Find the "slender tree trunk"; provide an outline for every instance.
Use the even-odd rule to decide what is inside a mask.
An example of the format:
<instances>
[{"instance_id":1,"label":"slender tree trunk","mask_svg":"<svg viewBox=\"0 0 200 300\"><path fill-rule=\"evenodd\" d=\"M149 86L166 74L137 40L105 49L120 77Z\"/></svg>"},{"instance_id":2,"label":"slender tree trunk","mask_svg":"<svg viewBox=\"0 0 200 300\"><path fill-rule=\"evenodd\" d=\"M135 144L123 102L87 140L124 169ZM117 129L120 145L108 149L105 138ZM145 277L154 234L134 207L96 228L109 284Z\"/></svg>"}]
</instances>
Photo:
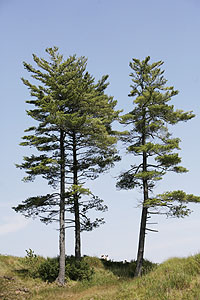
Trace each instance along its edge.
<instances>
[{"instance_id":1,"label":"slender tree trunk","mask_svg":"<svg viewBox=\"0 0 200 300\"><path fill-rule=\"evenodd\" d=\"M145 240L146 230L146 226L148 213L148 209L145 205L145 203L148 198L148 184L147 179L144 178L143 181L143 204L141 220L140 228L139 241L137 259L137 263L135 272L135 276L141 276L143 263L144 253ZM147 170L147 157L146 152L143 152L143 172L146 172ZM143 134L142 140L142 144L145 145L146 138L145 135L145 131Z\"/></svg>"},{"instance_id":2,"label":"slender tree trunk","mask_svg":"<svg viewBox=\"0 0 200 300\"><path fill-rule=\"evenodd\" d=\"M75 223L75 257L76 259L80 259L81 257L81 246L80 227L80 221L79 204L79 200L78 195L76 192L74 195L74 205ZM77 151L76 136L74 132L73 139L73 181L74 185L78 186L78 168L77 155Z\"/></svg>"},{"instance_id":3,"label":"slender tree trunk","mask_svg":"<svg viewBox=\"0 0 200 300\"><path fill-rule=\"evenodd\" d=\"M144 254L145 238L146 230L146 226L148 211L147 206L146 208L143 204L142 212L140 228L139 241L138 250L137 259L137 263L135 272L135 276L140 276L142 272L143 260Z\"/></svg>"},{"instance_id":4,"label":"slender tree trunk","mask_svg":"<svg viewBox=\"0 0 200 300\"><path fill-rule=\"evenodd\" d=\"M75 217L75 257L76 259L80 259L81 257L81 244L80 229L80 225L79 212L79 208L78 197L75 197L74 201Z\"/></svg>"},{"instance_id":5,"label":"slender tree trunk","mask_svg":"<svg viewBox=\"0 0 200 300\"><path fill-rule=\"evenodd\" d=\"M60 147L61 165L61 169L60 174L61 172L60 191L60 205L59 224L60 225L59 232L60 232L59 239L59 266L59 273L56 281L63 286L65 282L65 159L64 140L64 133L61 129L60 136Z\"/></svg>"}]
</instances>

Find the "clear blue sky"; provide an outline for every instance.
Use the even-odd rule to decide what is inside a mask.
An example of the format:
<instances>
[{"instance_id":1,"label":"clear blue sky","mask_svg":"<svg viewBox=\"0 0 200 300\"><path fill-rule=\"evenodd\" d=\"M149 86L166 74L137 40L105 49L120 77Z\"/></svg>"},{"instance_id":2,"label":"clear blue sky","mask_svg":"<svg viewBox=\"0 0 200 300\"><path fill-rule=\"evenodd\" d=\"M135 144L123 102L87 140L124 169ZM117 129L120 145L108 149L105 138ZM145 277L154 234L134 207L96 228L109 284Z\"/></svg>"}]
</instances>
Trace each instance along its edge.
<instances>
[{"instance_id":1,"label":"clear blue sky","mask_svg":"<svg viewBox=\"0 0 200 300\"><path fill-rule=\"evenodd\" d=\"M157 185L157 192L176 189L183 189L187 192L199 195L199 172L200 160L199 156L200 144L199 140L200 110L199 92L200 82L200 2L196 0L139 0L73 0L41 0L0 0L0 26L1 30L0 65L1 100L1 133L0 220L0 253L25 256L25 249L31 248L38 254L46 256L56 256L58 252L58 234L56 224L46 226L37 220L28 220L12 211L11 207L16 205L30 196L44 193L50 189L44 180L38 178L35 183L22 183L23 172L15 168L15 163L21 163L23 155L30 154L30 150L19 146L23 130L33 123L26 115L27 106L24 101L30 97L28 91L19 78L29 76L23 68L22 61L33 63L32 52L41 57L45 57L45 48L57 45L65 58L74 53L88 57L88 70L97 80L104 74L109 74L110 85L107 92L118 100L118 107L126 112L130 110L132 100L127 96L130 90L129 63L133 57L141 59L150 54L152 61L163 60L166 77L169 85L173 85L181 92L173 100L176 107L186 110L193 110L196 115L195 119L172 128L174 135L181 138L181 154L183 158L183 165L191 171L184 175L170 175ZM82 250L83 254L94 255L108 254L111 259L121 260L126 259L135 259L136 255L141 210L137 206L142 196L136 191L116 191L114 177L127 167L133 158L124 155L123 160L107 174L89 184L96 195L104 199L109 208L108 212L104 214L106 224L90 233L83 233ZM158 262L173 256L186 256L200 251L199 227L200 223L200 206L195 205L190 207L194 211L190 217L179 220L156 217L158 233L147 234L145 257ZM66 236L66 248L67 254L73 253L73 230L68 230Z\"/></svg>"}]
</instances>

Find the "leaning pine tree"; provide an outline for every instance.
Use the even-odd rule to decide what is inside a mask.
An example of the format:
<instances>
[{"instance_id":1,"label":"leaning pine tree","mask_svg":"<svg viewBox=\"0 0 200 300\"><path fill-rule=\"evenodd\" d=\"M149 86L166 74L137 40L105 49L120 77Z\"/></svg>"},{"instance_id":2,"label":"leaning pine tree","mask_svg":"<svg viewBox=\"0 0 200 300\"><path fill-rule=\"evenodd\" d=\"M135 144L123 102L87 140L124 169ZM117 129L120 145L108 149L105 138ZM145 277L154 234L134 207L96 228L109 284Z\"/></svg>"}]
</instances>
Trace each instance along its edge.
<instances>
[{"instance_id":1,"label":"leaning pine tree","mask_svg":"<svg viewBox=\"0 0 200 300\"><path fill-rule=\"evenodd\" d=\"M96 219L93 223L87 215L88 210L93 208L102 211L106 208L98 197L94 196L90 190L84 187L85 180L89 177L93 179L119 159L115 148L116 138L115 133L111 129L111 123L118 118L119 112L114 110L116 103L112 97L108 97L104 92L107 86L107 76L103 76L96 85L94 79L86 71L86 59L82 57L71 56L67 60L63 60L63 56L58 53L58 47L45 49L50 56L51 62L33 55L33 59L39 68L35 68L29 64L24 63L25 68L39 84L35 85L26 79L22 79L24 83L30 90L33 99L26 102L34 107L26 112L34 119L37 125L31 127L26 130L28 134L24 136L21 145L33 147L37 150L36 154L24 158L24 162L16 167L24 169L27 174L24 181L33 181L38 174L47 180L49 185L56 189L54 193L30 197L13 209L28 217L37 215L45 224L54 221L59 221L59 229L60 235L59 250L60 254L58 282L63 285L65 280L65 228L74 226L76 241L75 253L77 258L80 258L80 230L91 230L102 222L102 219ZM69 213L74 214L72 218Z\"/></svg>"},{"instance_id":2,"label":"leaning pine tree","mask_svg":"<svg viewBox=\"0 0 200 300\"><path fill-rule=\"evenodd\" d=\"M129 170L121 174L118 181L117 186L122 189L132 189L139 187L143 192L142 211L139 240L136 271L135 276L141 275L143 261L146 231L151 229L147 228L147 221L151 214L164 213L170 216L182 217L189 214L191 210L187 209L186 203L191 202L200 202L200 197L189 195L182 191L165 192L164 194L154 195L154 189L155 183L160 180L167 172L186 173L187 169L179 165L181 159L176 151L180 149L179 146L180 138L172 138L167 126L176 124L181 121L187 121L195 116L190 112L184 112L181 110L175 110L173 105L168 104L172 97L179 93L172 87L166 87L166 80L163 75L164 71L159 68L164 63L161 61L150 64L150 57L148 57L142 61L135 59L129 64L133 72L130 75L132 79L131 92L129 96L135 97L133 110L122 117L122 124L128 125L130 129L128 133L121 138L127 146L128 153L141 157L140 163L131 166Z\"/></svg>"}]
</instances>

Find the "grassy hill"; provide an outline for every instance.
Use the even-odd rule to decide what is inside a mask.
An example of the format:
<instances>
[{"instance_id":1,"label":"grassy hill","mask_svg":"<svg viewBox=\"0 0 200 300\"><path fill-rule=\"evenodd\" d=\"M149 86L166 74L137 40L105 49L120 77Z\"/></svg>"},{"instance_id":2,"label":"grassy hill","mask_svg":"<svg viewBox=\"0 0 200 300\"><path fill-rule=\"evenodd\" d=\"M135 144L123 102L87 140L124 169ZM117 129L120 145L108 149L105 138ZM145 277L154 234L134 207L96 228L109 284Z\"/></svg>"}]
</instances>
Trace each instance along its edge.
<instances>
[{"instance_id":1,"label":"grassy hill","mask_svg":"<svg viewBox=\"0 0 200 300\"><path fill-rule=\"evenodd\" d=\"M146 261L146 266L147 274L135 279L131 278L131 269L135 266L132 264L126 264L114 262L103 262L97 258L86 257L84 258L94 270L93 278L89 281L78 282L69 280L65 287L60 287L53 283L48 283L43 281L39 278L31 278L25 266L25 259L11 256L0 256L0 299L3 300L44 300L99 300L154 300L158 299L163 300L200 300L200 254L186 258L173 258L157 266L153 266Z\"/></svg>"}]
</instances>

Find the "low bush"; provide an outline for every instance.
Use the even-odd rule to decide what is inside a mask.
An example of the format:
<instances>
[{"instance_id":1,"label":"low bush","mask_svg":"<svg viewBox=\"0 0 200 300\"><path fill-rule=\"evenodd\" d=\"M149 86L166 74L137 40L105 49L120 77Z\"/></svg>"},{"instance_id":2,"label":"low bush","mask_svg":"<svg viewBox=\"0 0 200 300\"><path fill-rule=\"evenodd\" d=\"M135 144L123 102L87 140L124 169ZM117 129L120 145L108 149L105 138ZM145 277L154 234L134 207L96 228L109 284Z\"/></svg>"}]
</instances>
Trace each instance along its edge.
<instances>
[{"instance_id":1,"label":"low bush","mask_svg":"<svg viewBox=\"0 0 200 300\"><path fill-rule=\"evenodd\" d=\"M66 257L66 264L65 269L66 279L75 280L75 281L90 280L92 277L93 273L93 269L89 266L87 262L82 259L78 260L77 260L72 256L70 257ZM56 258L48 258L43 262L41 264L38 270L39 277L43 280L46 281L51 282L55 281L58 275L59 269L59 259L58 257Z\"/></svg>"},{"instance_id":2,"label":"low bush","mask_svg":"<svg viewBox=\"0 0 200 300\"><path fill-rule=\"evenodd\" d=\"M115 275L119 277L129 278L133 278L134 276L135 271L136 267L136 261L127 262L119 261L120 262L102 260L103 263L106 269L111 271ZM143 275L151 271L157 264L151 262L147 260L144 260L143 263L142 273Z\"/></svg>"},{"instance_id":3,"label":"low bush","mask_svg":"<svg viewBox=\"0 0 200 300\"><path fill-rule=\"evenodd\" d=\"M22 264L23 264L25 269L20 272L23 273L23 271L26 276L29 276L33 278L37 278L40 277L39 273L39 269L42 263L45 262L45 258L44 258L40 256L36 255L32 249L28 249L30 250L26 250L26 254L27 253L25 257L21 259Z\"/></svg>"},{"instance_id":4,"label":"low bush","mask_svg":"<svg viewBox=\"0 0 200 300\"><path fill-rule=\"evenodd\" d=\"M59 258L47 258L45 261L40 264L38 271L38 277L45 281L51 282L55 281L58 275L59 269Z\"/></svg>"},{"instance_id":5,"label":"low bush","mask_svg":"<svg viewBox=\"0 0 200 300\"><path fill-rule=\"evenodd\" d=\"M90 281L95 273L97 278L99 278L100 273L100 270L105 270L109 271L108 279L106 276L106 281L112 281L117 278L133 278L136 266L136 261L126 262L120 262L101 260L95 257L88 257L86 256L78 260L73 256L67 256L66 261L65 272L66 280L83 281ZM29 249L30 250L26 250L27 255L22 260L25 267L23 271L24 276L29 276L33 278L39 278L44 281L51 282L55 281L58 275L59 271L59 257L45 259L45 258L36 255L33 250ZM146 274L154 268L155 264L147 260L144 260L143 267L143 274ZM114 277L111 276L113 273ZM102 274L100 277L103 277Z\"/></svg>"},{"instance_id":6,"label":"low bush","mask_svg":"<svg viewBox=\"0 0 200 300\"><path fill-rule=\"evenodd\" d=\"M69 279L78 281L85 280L91 280L93 273L94 273L93 268L91 268L87 262L83 259L77 260L72 256L66 258L66 276L70 278Z\"/></svg>"}]
</instances>

